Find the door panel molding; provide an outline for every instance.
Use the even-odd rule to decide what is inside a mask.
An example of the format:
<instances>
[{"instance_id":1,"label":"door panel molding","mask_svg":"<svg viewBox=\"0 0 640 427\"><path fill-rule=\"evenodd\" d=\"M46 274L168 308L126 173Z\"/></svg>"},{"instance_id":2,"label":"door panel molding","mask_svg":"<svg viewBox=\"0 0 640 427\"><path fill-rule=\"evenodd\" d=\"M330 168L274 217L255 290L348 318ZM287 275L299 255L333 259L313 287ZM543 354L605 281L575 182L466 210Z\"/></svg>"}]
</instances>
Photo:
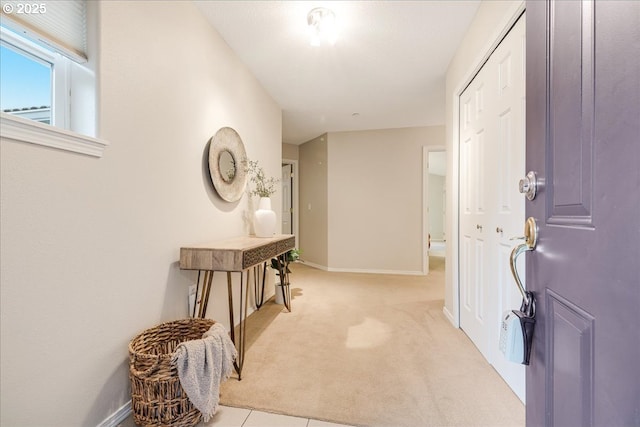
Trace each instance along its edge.
<instances>
[{"instance_id":1,"label":"door panel molding","mask_svg":"<svg viewBox=\"0 0 640 427\"><path fill-rule=\"evenodd\" d=\"M594 9L592 2L570 2L560 1L552 4L549 10L550 40L549 47L550 53L548 100L550 134L548 140L548 178L553 184L548 191L547 216L549 224L592 227L593 173L592 155L593 151L594 93ZM572 78L565 73L566 69L577 70L581 74L579 79ZM564 118L555 121L556 116Z\"/></svg>"},{"instance_id":2,"label":"door panel molding","mask_svg":"<svg viewBox=\"0 0 640 427\"><path fill-rule=\"evenodd\" d=\"M546 327L547 353L546 358L548 362L545 374L546 386L550 391L547 395L547 426L561 426L574 425L589 426L593 425L594 377L594 342L595 318L571 302L551 290L546 289L546 304L548 312Z\"/></svg>"},{"instance_id":3,"label":"door panel molding","mask_svg":"<svg viewBox=\"0 0 640 427\"><path fill-rule=\"evenodd\" d=\"M474 290L475 301L474 308L474 313L480 327L484 327L485 323L485 295L486 287L484 267L486 263L485 250L485 245L484 241L480 239L476 239L474 243L475 247L474 251L475 259Z\"/></svg>"},{"instance_id":4,"label":"door panel molding","mask_svg":"<svg viewBox=\"0 0 640 427\"><path fill-rule=\"evenodd\" d=\"M475 202L474 206L476 215L480 215L484 214L486 210L485 193L485 179L486 175L485 171L486 157L486 147L485 129L483 127L477 131L475 141L471 148L472 152L472 158L474 162L473 169L474 172L471 185L471 190L474 196Z\"/></svg>"},{"instance_id":5,"label":"door panel molding","mask_svg":"<svg viewBox=\"0 0 640 427\"><path fill-rule=\"evenodd\" d=\"M498 144L501 155L497 156L498 183L506 183L510 182L510 178L514 173L514 166L510 160L512 156L513 147L509 143L515 139L513 133L513 110L508 108L498 115ZM511 213L514 209L514 201L511 196L513 192L509 190L508 186L502 185L498 187L498 202L497 206L500 213L507 214ZM517 202L522 202L521 196Z\"/></svg>"}]
</instances>

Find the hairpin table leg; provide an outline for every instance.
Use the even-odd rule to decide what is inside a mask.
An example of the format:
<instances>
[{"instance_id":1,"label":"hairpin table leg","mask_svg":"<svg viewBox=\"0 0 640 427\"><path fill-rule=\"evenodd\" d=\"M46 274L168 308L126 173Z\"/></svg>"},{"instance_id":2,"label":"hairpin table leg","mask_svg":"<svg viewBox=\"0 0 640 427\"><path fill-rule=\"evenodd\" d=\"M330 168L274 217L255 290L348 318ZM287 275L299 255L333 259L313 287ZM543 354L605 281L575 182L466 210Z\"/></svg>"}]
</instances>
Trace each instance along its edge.
<instances>
[{"instance_id":1,"label":"hairpin table leg","mask_svg":"<svg viewBox=\"0 0 640 427\"><path fill-rule=\"evenodd\" d=\"M200 296L200 303L198 313L199 318L206 318L206 313L213 277L213 271L205 270L204 273L202 289Z\"/></svg>"},{"instance_id":2,"label":"hairpin table leg","mask_svg":"<svg viewBox=\"0 0 640 427\"><path fill-rule=\"evenodd\" d=\"M260 273L259 266L257 265L253 267L254 279L254 294L256 306L256 309L259 310L263 304L264 300L264 293L266 277L267 264L265 261L263 264L263 268L261 284L261 289L260 286Z\"/></svg>"}]
</instances>

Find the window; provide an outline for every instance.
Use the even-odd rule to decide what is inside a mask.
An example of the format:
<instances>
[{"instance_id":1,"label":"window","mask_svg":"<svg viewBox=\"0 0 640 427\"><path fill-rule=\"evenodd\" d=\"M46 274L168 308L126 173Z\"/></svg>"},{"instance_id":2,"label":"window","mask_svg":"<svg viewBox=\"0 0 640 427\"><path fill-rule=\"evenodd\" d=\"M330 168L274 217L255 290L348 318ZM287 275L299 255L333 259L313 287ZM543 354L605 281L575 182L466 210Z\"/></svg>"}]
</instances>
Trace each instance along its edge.
<instances>
[{"instance_id":1,"label":"window","mask_svg":"<svg viewBox=\"0 0 640 427\"><path fill-rule=\"evenodd\" d=\"M36 3L3 1L3 9L0 22L0 110L2 138L44 145L97 156L101 156L106 143L95 138L96 124L96 96L95 73L86 54L86 41L87 3L82 0L75 1ZM33 3L30 9L26 5Z\"/></svg>"},{"instance_id":2,"label":"window","mask_svg":"<svg viewBox=\"0 0 640 427\"><path fill-rule=\"evenodd\" d=\"M3 31L3 36L0 45L0 108L3 112L48 124L55 124L52 115L53 74L54 64L49 55L40 53L35 47L24 49L15 46L27 42L16 43L16 39Z\"/></svg>"}]
</instances>

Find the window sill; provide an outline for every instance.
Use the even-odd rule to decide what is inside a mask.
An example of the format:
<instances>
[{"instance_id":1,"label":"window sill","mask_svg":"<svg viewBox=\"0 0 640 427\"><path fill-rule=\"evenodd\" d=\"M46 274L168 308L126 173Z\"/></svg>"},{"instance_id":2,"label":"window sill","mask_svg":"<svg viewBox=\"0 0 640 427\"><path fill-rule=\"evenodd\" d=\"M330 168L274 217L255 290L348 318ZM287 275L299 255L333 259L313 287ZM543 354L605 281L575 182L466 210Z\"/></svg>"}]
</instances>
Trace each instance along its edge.
<instances>
[{"instance_id":1,"label":"window sill","mask_svg":"<svg viewBox=\"0 0 640 427\"><path fill-rule=\"evenodd\" d=\"M108 146L108 142L95 138L83 135L67 130L26 119L13 116L4 112L0 112L0 136L5 139L35 144L92 156L97 157L102 157L104 149Z\"/></svg>"}]
</instances>

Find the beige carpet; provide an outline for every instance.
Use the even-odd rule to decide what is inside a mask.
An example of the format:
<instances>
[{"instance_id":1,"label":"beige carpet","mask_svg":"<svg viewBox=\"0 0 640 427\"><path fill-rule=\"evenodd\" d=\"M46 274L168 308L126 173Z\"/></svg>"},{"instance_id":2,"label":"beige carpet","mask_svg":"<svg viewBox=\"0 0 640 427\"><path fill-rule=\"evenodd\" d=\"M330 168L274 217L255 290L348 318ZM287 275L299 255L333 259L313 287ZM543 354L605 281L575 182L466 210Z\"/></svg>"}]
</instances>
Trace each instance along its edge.
<instances>
[{"instance_id":1,"label":"beige carpet","mask_svg":"<svg viewBox=\"0 0 640 427\"><path fill-rule=\"evenodd\" d=\"M454 329L442 313L444 289L444 263L442 258L431 258L431 274L427 277L416 276L331 273L296 264L292 268L293 312L289 313L271 300L248 319L246 355L242 382L233 377L222 386L221 404L361 426L524 426L524 406L480 354L462 331Z\"/></svg>"}]
</instances>

